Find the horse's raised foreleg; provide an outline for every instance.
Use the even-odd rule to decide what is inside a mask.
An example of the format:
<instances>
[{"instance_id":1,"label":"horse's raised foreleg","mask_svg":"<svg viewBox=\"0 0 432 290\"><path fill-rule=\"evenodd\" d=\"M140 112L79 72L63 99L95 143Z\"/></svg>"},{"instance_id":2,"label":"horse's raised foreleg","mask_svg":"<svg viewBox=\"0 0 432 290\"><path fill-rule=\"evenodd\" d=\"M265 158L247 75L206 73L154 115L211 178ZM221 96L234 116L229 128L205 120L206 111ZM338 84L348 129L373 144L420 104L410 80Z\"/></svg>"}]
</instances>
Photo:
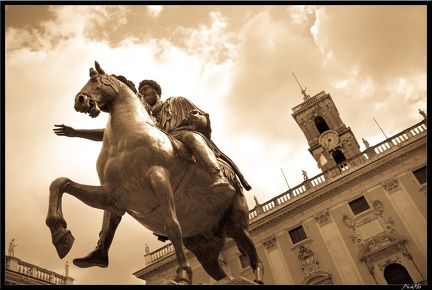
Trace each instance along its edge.
<instances>
[{"instance_id":1,"label":"horse's raised foreleg","mask_svg":"<svg viewBox=\"0 0 432 290\"><path fill-rule=\"evenodd\" d=\"M179 284L192 284L192 271L184 250L184 245L182 239L182 233L180 224L177 219L176 211L174 201L173 191L170 183L168 170L162 167L154 166L149 173L149 180L153 191L163 213L165 221L164 222L165 230L168 237L171 241L175 250L178 263L177 275L174 279L175 282Z\"/></svg>"},{"instance_id":2,"label":"horse's raised foreleg","mask_svg":"<svg viewBox=\"0 0 432 290\"><path fill-rule=\"evenodd\" d=\"M79 184L64 177L55 179L51 184L50 188L48 212L46 220L46 224L50 229L52 237L52 241L56 248L58 254L60 258L64 258L70 250L74 242L74 238L71 233L67 228L67 223L63 217L62 208L62 198L64 191L74 196L89 206L96 208L109 210L121 215L125 213L119 213L119 211L111 205L110 200L108 195L102 186L94 186Z\"/></svg>"}]
</instances>

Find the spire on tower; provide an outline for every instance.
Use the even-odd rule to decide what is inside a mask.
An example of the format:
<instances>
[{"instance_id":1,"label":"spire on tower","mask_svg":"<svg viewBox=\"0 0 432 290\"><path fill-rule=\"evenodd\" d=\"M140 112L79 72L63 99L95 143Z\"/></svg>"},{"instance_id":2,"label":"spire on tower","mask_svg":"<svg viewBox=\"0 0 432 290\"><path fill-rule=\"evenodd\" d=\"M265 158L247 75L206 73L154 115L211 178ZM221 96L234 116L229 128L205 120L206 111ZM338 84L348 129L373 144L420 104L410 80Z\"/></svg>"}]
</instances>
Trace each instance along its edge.
<instances>
[{"instance_id":1,"label":"spire on tower","mask_svg":"<svg viewBox=\"0 0 432 290\"><path fill-rule=\"evenodd\" d=\"M310 96L306 94L306 87L303 89L296 77L294 73L292 73L298 84L300 86L301 92L303 95L304 96L303 99L305 101L310 98Z\"/></svg>"}]
</instances>

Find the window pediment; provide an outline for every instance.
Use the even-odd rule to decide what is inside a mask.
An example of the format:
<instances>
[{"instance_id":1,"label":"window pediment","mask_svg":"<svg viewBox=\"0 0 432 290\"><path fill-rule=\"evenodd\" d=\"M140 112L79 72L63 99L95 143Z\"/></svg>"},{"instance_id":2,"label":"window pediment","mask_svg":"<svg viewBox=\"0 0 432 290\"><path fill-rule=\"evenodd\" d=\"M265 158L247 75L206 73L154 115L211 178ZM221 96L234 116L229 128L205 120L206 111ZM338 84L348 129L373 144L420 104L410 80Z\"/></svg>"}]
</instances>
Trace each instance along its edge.
<instances>
[{"instance_id":1,"label":"window pediment","mask_svg":"<svg viewBox=\"0 0 432 290\"><path fill-rule=\"evenodd\" d=\"M375 236L367 241L364 245L359 251L358 257L360 261L373 261L381 259L381 257L389 256L393 253L398 252L402 249L404 249L403 245L407 239L401 235L384 232L380 234Z\"/></svg>"}]
</instances>

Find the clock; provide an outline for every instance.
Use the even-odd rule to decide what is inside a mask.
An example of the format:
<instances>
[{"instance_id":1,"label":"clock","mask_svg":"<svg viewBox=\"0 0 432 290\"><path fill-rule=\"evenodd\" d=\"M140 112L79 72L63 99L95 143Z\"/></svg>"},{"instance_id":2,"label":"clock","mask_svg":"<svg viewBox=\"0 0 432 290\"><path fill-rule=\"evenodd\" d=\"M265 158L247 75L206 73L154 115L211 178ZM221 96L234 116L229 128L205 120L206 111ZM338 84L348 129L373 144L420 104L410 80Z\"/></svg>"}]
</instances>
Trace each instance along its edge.
<instances>
[{"instance_id":1,"label":"clock","mask_svg":"<svg viewBox=\"0 0 432 290\"><path fill-rule=\"evenodd\" d=\"M337 132L333 130L328 130L324 132L323 132L319 138L319 142L321 145L322 146L328 150L333 149L339 144L339 136Z\"/></svg>"}]
</instances>

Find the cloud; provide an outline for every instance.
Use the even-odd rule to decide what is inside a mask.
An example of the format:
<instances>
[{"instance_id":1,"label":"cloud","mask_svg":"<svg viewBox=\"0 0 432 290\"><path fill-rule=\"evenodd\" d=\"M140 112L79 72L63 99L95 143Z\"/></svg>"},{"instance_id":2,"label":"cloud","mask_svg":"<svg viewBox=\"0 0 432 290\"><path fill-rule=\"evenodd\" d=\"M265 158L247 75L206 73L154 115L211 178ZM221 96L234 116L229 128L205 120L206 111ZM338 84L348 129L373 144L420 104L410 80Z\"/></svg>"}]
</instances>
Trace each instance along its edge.
<instances>
[{"instance_id":1,"label":"cloud","mask_svg":"<svg viewBox=\"0 0 432 290\"><path fill-rule=\"evenodd\" d=\"M163 6L159 5L149 5L148 7L147 5L148 13L149 15L154 18L158 18L162 12L164 8Z\"/></svg>"},{"instance_id":2,"label":"cloud","mask_svg":"<svg viewBox=\"0 0 432 290\"><path fill-rule=\"evenodd\" d=\"M381 81L396 75L405 74L406 67L415 68L424 64L425 59L413 55L426 55L426 45L425 38L418 43L420 34L425 26L424 7L418 6L404 6L404 15L400 13L401 6L383 5L379 6L359 5L351 5L349 6L324 6L318 15L315 38L317 44L325 55L332 55L332 61L342 67L351 67L356 66L359 70L359 75L369 75L373 78ZM410 25L405 24L410 21Z\"/></svg>"}]
</instances>

